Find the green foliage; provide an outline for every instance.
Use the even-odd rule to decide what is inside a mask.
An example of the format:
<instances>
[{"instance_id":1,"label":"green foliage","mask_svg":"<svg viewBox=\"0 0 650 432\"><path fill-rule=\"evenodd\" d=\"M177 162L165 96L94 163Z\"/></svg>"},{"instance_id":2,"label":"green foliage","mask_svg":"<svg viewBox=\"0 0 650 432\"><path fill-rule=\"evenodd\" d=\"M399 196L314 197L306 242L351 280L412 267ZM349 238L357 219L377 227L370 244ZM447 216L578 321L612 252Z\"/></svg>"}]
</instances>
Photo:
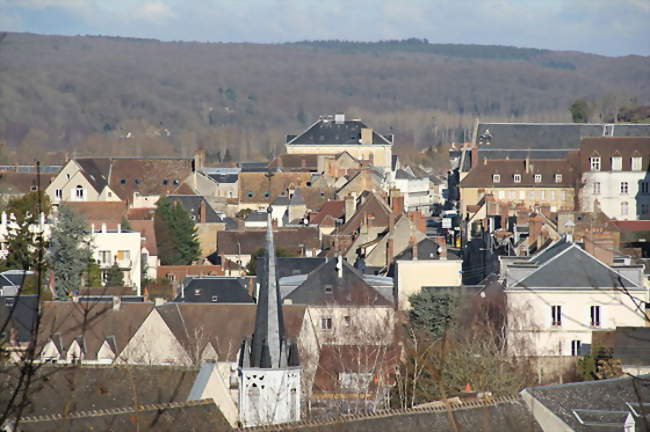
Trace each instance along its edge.
<instances>
[{"instance_id":1,"label":"green foliage","mask_svg":"<svg viewBox=\"0 0 650 432\"><path fill-rule=\"evenodd\" d=\"M569 108L570 112L574 123L588 123L590 114L590 109L588 103L583 99L577 99Z\"/></svg>"},{"instance_id":2,"label":"green foliage","mask_svg":"<svg viewBox=\"0 0 650 432\"><path fill-rule=\"evenodd\" d=\"M102 285L101 268L99 264L92 260L87 264L85 283L86 287L98 287Z\"/></svg>"},{"instance_id":3,"label":"green foliage","mask_svg":"<svg viewBox=\"0 0 650 432\"><path fill-rule=\"evenodd\" d=\"M434 338L438 338L442 336L446 328L452 325L453 320L458 308L458 301L457 297L450 294L435 293L429 290L423 290L419 293L414 295L409 298L412 307L409 313L410 323L418 328L424 329L430 333Z\"/></svg>"},{"instance_id":4,"label":"green foliage","mask_svg":"<svg viewBox=\"0 0 650 432\"><path fill-rule=\"evenodd\" d=\"M577 371L580 378L584 381L590 381L595 379L596 375L596 361L592 355L588 354L578 360L577 367Z\"/></svg>"},{"instance_id":5,"label":"green foliage","mask_svg":"<svg viewBox=\"0 0 650 432\"><path fill-rule=\"evenodd\" d=\"M40 192L40 205L39 201L39 192L30 192L22 197L14 198L8 201L6 212L14 215L11 226L8 230L5 240L7 244L8 255L5 259L4 265L8 268L30 270L37 270L39 263L39 247L42 251L42 256L47 245L39 229L40 219L39 207L46 215L50 210L50 202L48 196ZM41 267L44 272L44 261L40 261Z\"/></svg>"},{"instance_id":6,"label":"green foliage","mask_svg":"<svg viewBox=\"0 0 650 432\"><path fill-rule=\"evenodd\" d=\"M56 293L57 299L63 299L77 292L81 285L82 275L87 268L92 256L92 248L90 236L86 229L86 221L66 206L62 205L59 209L58 221L52 230L50 246L49 262L55 276Z\"/></svg>"},{"instance_id":7,"label":"green foliage","mask_svg":"<svg viewBox=\"0 0 650 432\"><path fill-rule=\"evenodd\" d=\"M124 286L124 280L123 273L118 264L115 261L112 266L107 270L106 275L106 287L120 287Z\"/></svg>"},{"instance_id":8,"label":"green foliage","mask_svg":"<svg viewBox=\"0 0 650 432\"><path fill-rule=\"evenodd\" d=\"M257 260L262 257L263 257L265 252L265 248L259 248L252 254L249 262L246 267L247 275L255 275L256 273ZM295 257L296 255L290 251L282 248L276 248L276 257Z\"/></svg>"},{"instance_id":9,"label":"green foliage","mask_svg":"<svg viewBox=\"0 0 650 432\"><path fill-rule=\"evenodd\" d=\"M180 204L171 202L167 197L161 197L158 202L154 218L154 223L160 258L163 265L188 265L199 258L200 254L200 249L195 224L190 215Z\"/></svg>"},{"instance_id":10,"label":"green foliage","mask_svg":"<svg viewBox=\"0 0 650 432\"><path fill-rule=\"evenodd\" d=\"M238 211L235 215L238 218L242 220L245 220L253 211L253 210L249 208L245 208Z\"/></svg>"},{"instance_id":11,"label":"green foliage","mask_svg":"<svg viewBox=\"0 0 650 432\"><path fill-rule=\"evenodd\" d=\"M132 228L128 219L124 216L123 216L120 223L122 229L125 230L132 230Z\"/></svg>"}]
</instances>

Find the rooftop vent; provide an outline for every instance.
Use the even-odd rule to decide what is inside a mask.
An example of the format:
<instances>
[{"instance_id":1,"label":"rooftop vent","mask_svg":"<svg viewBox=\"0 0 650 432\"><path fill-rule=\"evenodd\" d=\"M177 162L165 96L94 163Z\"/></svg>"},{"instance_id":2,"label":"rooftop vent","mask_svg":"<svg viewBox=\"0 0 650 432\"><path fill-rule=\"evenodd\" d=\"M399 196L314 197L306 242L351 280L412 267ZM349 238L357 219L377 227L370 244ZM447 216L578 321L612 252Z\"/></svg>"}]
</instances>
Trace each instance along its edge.
<instances>
[{"instance_id":1,"label":"rooftop vent","mask_svg":"<svg viewBox=\"0 0 650 432\"><path fill-rule=\"evenodd\" d=\"M339 113L337 114L334 115L335 124L344 124L345 122L345 114Z\"/></svg>"}]
</instances>

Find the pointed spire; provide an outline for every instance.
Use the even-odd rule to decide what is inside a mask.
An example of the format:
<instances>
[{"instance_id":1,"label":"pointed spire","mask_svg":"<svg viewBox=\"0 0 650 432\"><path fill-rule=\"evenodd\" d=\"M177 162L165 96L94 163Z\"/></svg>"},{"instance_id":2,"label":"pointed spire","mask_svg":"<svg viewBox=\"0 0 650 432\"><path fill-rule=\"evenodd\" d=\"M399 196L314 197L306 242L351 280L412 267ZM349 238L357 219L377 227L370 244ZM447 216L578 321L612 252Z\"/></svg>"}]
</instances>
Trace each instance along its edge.
<instances>
[{"instance_id":1,"label":"pointed spire","mask_svg":"<svg viewBox=\"0 0 650 432\"><path fill-rule=\"evenodd\" d=\"M262 266L263 271L260 275L260 287L258 297L255 326L255 332L253 336L251 357L251 366L264 368L281 367L286 364L287 359L282 354L282 344L284 329L281 302L279 294L279 287L276 270L276 262L272 223L271 206L267 211L267 229L264 261Z\"/></svg>"}]
</instances>

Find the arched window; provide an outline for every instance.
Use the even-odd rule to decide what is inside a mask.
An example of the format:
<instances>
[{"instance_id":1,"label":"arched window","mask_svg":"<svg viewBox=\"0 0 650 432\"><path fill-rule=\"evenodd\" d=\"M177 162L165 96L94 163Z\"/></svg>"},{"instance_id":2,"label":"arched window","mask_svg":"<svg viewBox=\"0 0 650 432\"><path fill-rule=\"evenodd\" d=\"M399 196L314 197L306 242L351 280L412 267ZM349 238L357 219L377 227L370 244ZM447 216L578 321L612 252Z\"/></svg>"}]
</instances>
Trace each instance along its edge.
<instances>
[{"instance_id":1,"label":"arched window","mask_svg":"<svg viewBox=\"0 0 650 432\"><path fill-rule=\"evenodd\" d=\"M85 192L84 188L80 185L77 185L75 189L75 196L76 198L81 200L85 199Z\"/></svg>"}]
</instances>

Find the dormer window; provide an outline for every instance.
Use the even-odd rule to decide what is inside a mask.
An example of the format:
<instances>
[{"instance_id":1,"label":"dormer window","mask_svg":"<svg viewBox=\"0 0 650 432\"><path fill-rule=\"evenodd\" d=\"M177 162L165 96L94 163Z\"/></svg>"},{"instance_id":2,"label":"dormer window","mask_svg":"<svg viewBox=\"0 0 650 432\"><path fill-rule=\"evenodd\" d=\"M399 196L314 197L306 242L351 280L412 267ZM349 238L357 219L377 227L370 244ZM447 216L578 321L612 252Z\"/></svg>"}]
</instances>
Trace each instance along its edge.
<instances>
[{"instance_id":1,"label":"dormer window","mask_svg":"<svg viewBox=\"0 0 650 432\"><path fill-rule=\"evenodd\" d=\"M534 182L537 183L541 183L542 181L542 175L540 174L535 174L534 177Z\"/></svg>"},{"instance_id":2,"label":"dormer window","mask_svg":"<svg viewBox=\"0 0 650 432\"><path fill-rule=\"evenodd\" d=\"M218 302L218 296L214 295L216 296L212 296L211 299L212 302Z\"/></svg>"},{"instance_id":3,"label":"dormer window","mask_svg":"<svg viewBox=\"0 0 650 432\"><path fill-rule=\"evenodd\" d=\"M598 156L594 156L590 157L590 169L593 171L600 171L601 169L601 158Z\"/></svg>"},{"instance_id":4,"label":"dormer window","mask_svg":"<svg viewBox=\"0 0 650 432\"><path fill-rule=\"evenodd\" d=\"M135 180L134 178L134 183L138 185L141 184L142 180L138 178L136 178Z\"/></svg>"},{"instance_id":5,"label":"dormer window","mask_svg":"<svg viewBox=\"0 0 650 432\"><path fill-rule=\"evenodd\" d=\"M325 284L327 285L324 285L324 290L326 294L332 294L333 292L333 286L329 284Z\"/></svg>"},{"instance_id":6,"label":"dormer window","mask_svg":"<svg viewBox=\"0 0 650 432\"><path fill-rule=\"evenodd\" d=\"M555 175L555 183L562 183L563 179L562 174L558 173L556 174Z\"/></svg>"},{"instance_id":7,"label":"dormer window","mask_svg":"<svg viewBox=\"0 0 650 432\"><path fill-rule=\"evenodd\" d=\"M514 174L513 179L515 183L521 183L521 174Z\"/></svg>"},{"instance_id":8,"label":"dormer window","mask_svg":"<svg viewBox=\"0 0 650 432\"><path fill-rule=\"evenodd\" d=\"M125 178L121 178L123 179L120 179L120 184L124 185L127 184L127 180Z\"/></svg>"},{"instance_id":9,"label":"dormer window","mask_svg":"<svg viewBox=\"0 0 650 432\"><path fill-rule=\"evenodd\" d=\"M611 158L612 167L612 171L621 171L622 169L622 157L620 156L615 156Z\"/></svg>"},{"instance_id":10,"label":"dormer window","mask_svg":"<svg viewBox=\"0 0 650 432\"><path fill-rule=\"evenodd\" d=\"M174 179L173 183L174 185L178 185L180 184L180 180L178 179Z\"/></svg>"},{"instance_id":11,"label":"dormer window","mask_svg":"<svg viewBox=\"0 0 650 432\"><path fill-rule=\"evenodd\" d=\"M492 179L494 184L495 183L500 183L500 174L493 174Z\"/></svg>"},{"instance_id":12,"label":"dormer window","mask_svg":"<svg viewBox=\"0 0 650 432\"><path fill-rule=\"evenodd\" d=\"M247 194L248 198L253 198L254 195L252 191L251 193L250 190Z\"/></svg>"},{"instance_id":13,"label":"dormer window","mask_svg":"<svg viewBox=\"0 0 650 432\"><path fill-rule=\"evenodd\" d=\"M631 159L631 170L634 171L641 171L642 169L642 157L640 156L633 156Z\"/></svg>"},{"instance_id":14,"label":"dormer window","mask_svg":"<svg viewBox=\"0 0 650 432\"><path fill-rule=\"evenodd\" d=\"M167 179L163 179L162 181L162 185L167 185L169 184L169 180Z\"/></svg>"}]
</instances>

